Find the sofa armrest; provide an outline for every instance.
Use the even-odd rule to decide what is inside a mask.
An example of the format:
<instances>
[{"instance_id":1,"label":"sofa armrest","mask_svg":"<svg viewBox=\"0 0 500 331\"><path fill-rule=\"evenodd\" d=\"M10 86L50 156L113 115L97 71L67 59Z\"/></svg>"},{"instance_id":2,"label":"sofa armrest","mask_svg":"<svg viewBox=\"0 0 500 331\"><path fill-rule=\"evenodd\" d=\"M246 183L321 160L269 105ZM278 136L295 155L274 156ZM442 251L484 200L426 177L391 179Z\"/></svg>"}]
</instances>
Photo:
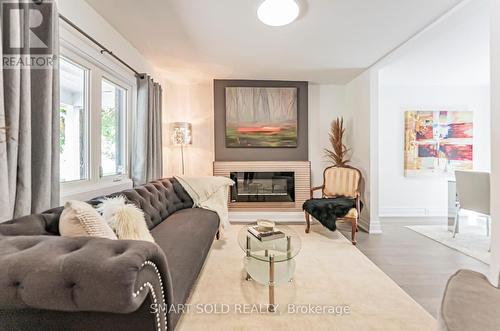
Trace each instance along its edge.
<instances>
[{"instance_id":1,"label":"sofa armrest","mask_svg":"<svg viewBox=\"0 0 500 331\"><path fill-rule=\"evenodd\" d=\"M143 241L118 240L84 237L74 238L54 236L0 236L0 309L12 309L33 308L72 312L77 311L86 311L120 313L129 313L138 309L144 301L149 294L153 302L163 306L172 299L171 282L166 259L160 248L155 244ZM160 330L166 329L166 314L159 308L155 316L152 312L151 318L155 318Z\"/></svg>"},{"instance_id":2,"label":"sofa armrest","mask_svg":"<svg viewBox=\"0 0 500 331\"><path fill-rule=\"evenodd\" d=\"M485 275L471 270L460 270L453 274L449 279L444 292L438 316L438 330L443 331L467 331L471 330L494 331L499 329L500 321L500 290L490 283Z\"/></svg>"}]
</instances>

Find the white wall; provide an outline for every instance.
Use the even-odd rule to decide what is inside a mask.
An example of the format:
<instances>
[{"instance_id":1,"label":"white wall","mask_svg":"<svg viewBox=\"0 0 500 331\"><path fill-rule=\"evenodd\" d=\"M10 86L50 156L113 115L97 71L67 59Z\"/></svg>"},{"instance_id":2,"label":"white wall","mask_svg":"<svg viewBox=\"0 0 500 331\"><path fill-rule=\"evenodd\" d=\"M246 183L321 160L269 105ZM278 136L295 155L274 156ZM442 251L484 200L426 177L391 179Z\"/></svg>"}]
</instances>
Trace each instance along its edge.
<instances>
[{"instance_id":1,"label":"white wall","mask_svg":"<svg viewBox=\"0 0 500 331\"><path fill-rule=\"evenodd\" d=\"M500 1L492 1L490 13L491 29L491 94L491 152L491 186L492 230L492 239L490 272L489 279L494 285L498 284L498 280L500 269L500 204L498 203L500 200L500 155L499 151L500 137L500 130L498 130L498 124L500 120Z\"/></svg>"},{"instance_id":2,"label":"white wall","mask_svg":"<svg viewBox=\"0 0 500 331\"><path fill-rule=\"evenodd\" d=\"M379 150L380 216L447 216L447 186L445 178L407 178L403 176L404 120L404 110L469 110L474 112L474 169L488 171L490 167L490 130L489 71L489 10L487 1L479 0L472 0L464 3L432 26L392 54L379 65Z\"/></svg>"},{"instance_id":3,"label":"white wall","mask_svg":"<svg viewBox=\"0 0 500 331\"><path fill-rule=\"evenodd\" d=\"M377 190L376 186L372 186L374 178L370 177L372 163L369 161L372 157L370 143L374 131L372 117L372 96L373 88L372 73L368 71L346 85L331 85L310 83L309 88L309 159L311 163L312 186L322 185L323 179L323 169L330 164L325 157L324 148L330 148L329 137L330 125L332 121L338 117L343 117L346 130L345 145L351 149L350 157L352 166L360 169L363 175L363 200L365 204L361 217L360 226L373 233L379 232L378 217L370 217L370 213L377 216L378 212L372 210L378 205L371 202L377 196L371 194L372 190Z\"/></svg>"},{"instance_id":4,"label":"white wall","mask_svg":"<svg viewBox=\"0 0 500 331\"><path fill-rule=\"evenodd\" d=\"M373 162L373 159L377 157L376 153L377 145L374 139L377 139L377 125L378 121L374 102L376 99L377 85L375 80L377 74L371 70L367 70L352 81L346 85L346 100L347 112L350 116L351 120L349 125L348 144L352 148L351 165L361 170L363 176L362 191L362 198L365 205L360 218L360 226L371 233L376 233L380 232L380 227L378 219L378 183L376 173L377 162Z\"/></svg>"},{"instance_id":5,"label":"white wall","mask_svg":"<svg viewBox=\"0 0 500 331\"><path fill-rule=\"evenodd\" d=\"M170 79L165 79L164 84L166 91L164 103L164 151L165 155L164 162L164 171L166 175L175 175L180 174L181 168L179 148L171 145L169 140L168 123L178 121L187 121L193 123L193 144L185 149L186 175L212 175L212 163L214 159L213 130L213 86L212 81L189 79L184 76L182 80ZM344 117L347 130L347 143L350 138L354 121L352 115L347 108L345 96L346 86L309 83L309 160L311 161L313 185L321 185L324 168L329 165L328 161L324 156L324 148L329 147L328 135L331 121L340 116ZM170 74L165 74L166 78Z\"/></svg>"},{"instance_id":6,"label":"white wall","mask_svg":"<svg viewBox=\"0 0 500 331\"><path fill-rule=\"evenodd\" d=\"M153 75L154 78L160 78L155 67L135 48L101 16L89 5L83 0L57 0L59 12L79 27L133 67L140 72L145 72ZM107 54L102 57L109 57ZM61 25L66 24L61 21Z\"/></svg>"},{"instance_id":7,"label":"white wall","mask_svg":"<svg viewBox=\"0 0 500 331\"><path fill-rule=\"evenodd\" d=\"M489 86L391 86L385 85L384 69L380 74L380 143L379 149L380 157L380 194L379 199L381 216L447 216L447 179L442 177L404 177L403 171L404 159L404 112L408 110L465 110L474 112L474 169L488 171L490 167L490 131Z\"/></svg>"},{"instance_id":8,"label":"white wall","mask_svg":"<svg viewBox=\"0 0 500 331\"><path fill-rule=\"evenodd\" d=\"M332 149L329 141L330 123L338 117L343 117L346 128L346 135L349 135L352 127L352 116L348 113L345 96L345 86L335 85L329 85L309 83L309 126L308 130L309 140L309 160L311 163L311 181L313 186L320 186L323 182L323 170L331 164L325 156L324 148ZM344 144L348 145L347 136Z\"/></svg>"},{"instance_id":9,"label":"white wall","mask_svg":"<svg viewBox=\"0 0 500 331\"><path fill-rule=\"evenodd\" d=\"M166 90L164 104L164 172L166 176L181 174L180 149L171 145L168 130L168 123L178 121L187 121L193 123L193 145L188 146L185 150L185 166L187 175L211 175L214 158L214 142L213 131L214 127L213 104L213 82L203 79L191 78L187 76L178 76L165 73L164 85ZM353 125L353 120L351 114L347 109L345 97L345 86L309 83L309 160L311 161L313 185L321 185L323 170L329 164L324 155L324 148L329 147L328 135L331 121L340 116L344 116L346 122L348 139Z\"/></svg>"},{"instance_id":10,"label":"white wall","mask_svg":"<svg viewBox=\"0 0 500 331\"><path fill-rule=\"evenodd\" d=\"M180 147L171 145L171 139L169 128L169 123L174 122L191 122L193 133L193 144L184 147L185 174L193 176L209 176L213 174L213 162L215 158L214 145L214 118L213 85L212 81L184 80L180 81L172 79L171 75L166 74L164 82L163 119L163 130L164 176L182 175L181 160L181 154Z\"/></svg>"}]
</instances>

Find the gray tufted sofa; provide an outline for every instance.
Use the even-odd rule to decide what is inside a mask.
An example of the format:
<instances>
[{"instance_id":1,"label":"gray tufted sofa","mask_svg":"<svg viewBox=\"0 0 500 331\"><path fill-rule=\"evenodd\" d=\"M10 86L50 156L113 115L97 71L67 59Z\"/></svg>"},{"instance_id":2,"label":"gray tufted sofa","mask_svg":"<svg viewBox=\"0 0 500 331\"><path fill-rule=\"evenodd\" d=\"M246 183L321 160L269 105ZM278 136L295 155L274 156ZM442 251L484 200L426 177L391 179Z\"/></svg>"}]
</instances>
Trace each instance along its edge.
<instances>
[{"instance_id":1,"label":"gray tufted sofa","mask_svg":"<svg viewBox=\"0 0 500 331\"><path fill-rule=\"evenodd\" d=\"M178 311L161 309L173 307L186 302L219 228L219 218L215 212L194 208L192 200L175 179L163 179L140 187L116 193L110 196L122 194L145 211L146 221L157 244L142 241L116 240L84 237L76 238L60 237L58 230L58 221L63 208L59 207L40 214L27 216L0 224L0 330L174 330L181 315Z\"/></svg>"}]
</instances>

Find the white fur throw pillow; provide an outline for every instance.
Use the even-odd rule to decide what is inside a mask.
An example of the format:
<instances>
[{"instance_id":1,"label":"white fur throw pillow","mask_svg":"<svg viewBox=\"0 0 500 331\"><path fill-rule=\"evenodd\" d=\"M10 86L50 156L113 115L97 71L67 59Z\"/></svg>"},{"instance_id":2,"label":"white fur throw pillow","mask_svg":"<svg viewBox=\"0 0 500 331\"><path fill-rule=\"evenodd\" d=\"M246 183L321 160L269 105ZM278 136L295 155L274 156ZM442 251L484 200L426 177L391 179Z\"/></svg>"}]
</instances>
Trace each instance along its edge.
<instances>
[{"instance_id":1,"label":"white fur throw pillow","mask_svg":"<svg viewBox=\"0 0 500 331\"><path fill-rule=\"evenodd\" d=\"M152 242L155 242L149 231L142 210L131 204L126 204L116 209L112 218L107 220L119 239L126 240L140 240Z\"/></svg>"},{"instance_id":2,"label":"white fur throw pillow","mask_svg":"<svg viewBox=\"0 0 500 331\"><path fill-rule=\"evenodd\" d=\"M118 209L126 205L126 198L122 195L110 198L105 198L99 206L98 205L97 211L98 211L102 214L103 218L109 222L109 221L115 214Z\"/></svg>"},{"instance_id":3,"label":"white fur throw pillow","mask_svg":"<svg viewBox=\"0 0 500 331\"><path fill-rule=\"evenodd\" d=\"M85 236L99 237L111 239L117 239L117 237L106 221L104 219L92 206L87 203L80 201L73 200L66 202L64 209L60 217L59 224L59 231L62 236L74 237Z\"/></svg>"}]
</instances>

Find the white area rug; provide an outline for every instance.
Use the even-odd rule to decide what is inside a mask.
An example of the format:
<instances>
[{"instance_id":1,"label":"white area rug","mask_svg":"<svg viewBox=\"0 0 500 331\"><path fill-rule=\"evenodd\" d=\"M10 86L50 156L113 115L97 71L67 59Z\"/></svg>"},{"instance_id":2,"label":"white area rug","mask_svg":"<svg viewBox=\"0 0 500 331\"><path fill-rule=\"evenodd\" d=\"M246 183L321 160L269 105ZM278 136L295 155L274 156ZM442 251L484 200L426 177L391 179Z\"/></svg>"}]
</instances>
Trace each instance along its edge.
<instances>
[{"instance_id":1,"label":"white area rug","mask_svg":"<svg viewBox=\"0 0 500 331\"><path fill-rule=\"evenodd\" d=\"M276 287L276 302L279 306L277 313L269 313L265 310L237 311L238 305L266 304L268 299L268 289L254 281L244 281L243 259L244 253L237 244L237 234L242 225L232 225L225 235L225 239L215 242L188 303L200 310L193 309L182 317L178 325L178 331L215 330L356 330L391 331L414 330L423 331L436 329L436 323L433 317L418 304L364 255L339 233L326 230L320 225L313 225L310 234L304 234L304 226L291 225L300 234L302 241L302 250L296 258L296 269L293 281ZM289 310L288 304L317 307L348 306L350 310L349 314L337 315L329 313L313 312L301 308L299 313ZM206 309L212 309L212 304L227 305L229 312L210 313ZM200 304L208 304L204 309Z\"/></svg>"},{"instance_id":2,"label":"white area rug","mask_svg":"<svg viewBox=\"0 0 500 331\"><path fill-rule=\"evenodd\" d=\"M471 226L463 226L454 239L452 236L452 232L448 231L447 225L418 225L416 226L406 226L410 229L442 244L456 250L485 263L490 265L490 258L491 254L488 252L490 244L490 237L487 237L483 227Z\"/></svg>"}]
</instances>

